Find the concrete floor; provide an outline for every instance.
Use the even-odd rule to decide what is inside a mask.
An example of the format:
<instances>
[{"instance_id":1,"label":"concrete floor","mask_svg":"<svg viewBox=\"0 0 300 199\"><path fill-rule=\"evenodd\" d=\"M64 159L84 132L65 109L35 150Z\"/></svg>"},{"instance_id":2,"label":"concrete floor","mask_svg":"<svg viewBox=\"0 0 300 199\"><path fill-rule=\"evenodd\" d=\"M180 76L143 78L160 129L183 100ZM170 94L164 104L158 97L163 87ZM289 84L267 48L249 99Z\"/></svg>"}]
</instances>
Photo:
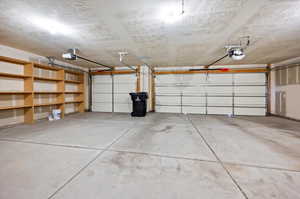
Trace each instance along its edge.
<instances>
[{"instance_id":1,"label":"concrete floor","mask_svg":"<svg viewBox=\"0 0 300 199\"><path fill-rule=\"evenodd\" d=\"M165 114L153 113L144 118L133 118L126 114L92 113L86 113L69 116L63 120L54 122L42 121L34 125L18 125L13 127L0 129L0 199L22 199L26 198L35 199L94 199L98 198L109 199L144 199L193 199L197 198L214 199L268 199L272 198L289 199L296 199L300 197L300 123L273 117L243 117L229 118L225 116L184 115L176 114Z\"/></svg>"}]
</instances>

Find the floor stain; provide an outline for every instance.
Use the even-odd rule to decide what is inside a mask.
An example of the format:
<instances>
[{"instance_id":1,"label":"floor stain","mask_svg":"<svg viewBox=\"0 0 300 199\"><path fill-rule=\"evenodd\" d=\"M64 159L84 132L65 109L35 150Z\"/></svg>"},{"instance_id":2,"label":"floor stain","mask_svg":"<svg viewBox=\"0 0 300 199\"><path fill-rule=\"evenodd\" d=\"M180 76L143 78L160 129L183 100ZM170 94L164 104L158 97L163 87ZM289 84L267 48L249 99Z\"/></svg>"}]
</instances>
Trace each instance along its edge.
<instances>
[{"instance_id":1,"label":"floor stain","mask_svg":"<svg viewBox=\"0 0 300 199\"><path fill-rule=\"evenodd\" d=\"M286 156L290 157L293 159L299 159L300 161L300 154L292 148L288 146L286 146L282 143L279 142L282 140L275 140L268 138L264 137L264 136L262 133L261 135L257 133L259 132L250 131L252 130L239 124L234 121L234 119L230 119L224 118L219 117L218 120L227 125L232 126L239 129L240 131L245 133L250 136L263 143L274 151L285 155Z\"/></svg>"},{"instance_id":2,"label":"floor stain","mask_svg":"<svg viewBox=\"0 0 300 199\"><path fill-rule=\"evenodd\" d=\"M286 173L284 173L284 174L286 178L290 183L294 183L293 177L290 175Z\"/></svg>"},{"instance_id":3,"label":"floor stain","mask_svg":"<svg viewBox=\"0 0 300 199\"><path fill-rule=\"evenodd\" d=\"M169 125L165 126L163 129L157 130L155 130L155 132L160 133L170 133L170 130L175 126Z\"/></svg>"}]
</instances>

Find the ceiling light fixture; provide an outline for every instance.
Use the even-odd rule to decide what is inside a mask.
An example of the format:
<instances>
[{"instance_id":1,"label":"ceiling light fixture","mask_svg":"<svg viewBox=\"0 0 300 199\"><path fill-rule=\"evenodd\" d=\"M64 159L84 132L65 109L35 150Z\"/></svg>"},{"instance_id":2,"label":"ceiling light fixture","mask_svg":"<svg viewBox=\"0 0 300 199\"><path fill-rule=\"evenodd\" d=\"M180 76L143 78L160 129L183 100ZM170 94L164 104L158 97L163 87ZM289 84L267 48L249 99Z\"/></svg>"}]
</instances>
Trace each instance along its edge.
<instances>
[{"instance_id":1,"label":"ceiling light fixture","mask_svg":"<svg viewBox=\"0 0 300 199\"><path fill-rule=\"evenodd\" d=\"M44 30L52 34L60 34L69 35L73 33L74 31L69 27L59 22L52 19L50 19L42 17L32 16L34 17L30 17L29 19L33 25L34 25L39 28Z\"/></svg>"},{"instance_id":2,"label":"ceiling light fixture","mask_svg":"<svg viewBox=\"0 0 300 199\"><path fill-rule=\"evenodd\" d=\"M226 54L222 57L205 66L204 68L207 69L211 66L228 57L229 57L234 60L238 61L244 59L246 55L245 56L244 50L249 47L250 43L250 36L246 36L244 37L240 37L240 44L238 45L231 45L225 46L226 52ZM245 44L243 46L243 39L247 39Z\"/></svg>"},{"instance_id":3,"label":"ceiling light fixture","mask_svg":"<svg viewBox=\"0 0 300 199\"><path fill-rule=\"evenodd\" d=\"M234 60L239 61L237 60L241 60L245 58L245 56L243 48L238 46L239 47L232 47L228 48L228 56Z\"/></svg>"},{"instance_id":4,"label":"ceiling light fixture","mask_svg":"<svg viewBox=\"0 0 300 199\"><path fill-rule=\"evenodd\" d=\"M160 19L167 24L173 24L181 20L185 12L185 7L184 9L185 4L184 0L182 0L181 3L181 8L177 5L168 5L162 8L160 12Z\"/></svg>"},{"instance_id":5,"label":"ceiling light fixture","mask_svg":"<svg viewBox=\"0 0 300 199\"><path fill-rule=\"evenodd\" d=\"M230 58L237 61L244 59L246 55L245 55L244 51L250 44L250 36L246 36L244 37L240 37L240 40L239 45L233 45L225 46L226 50L227 48L227 53ZM244 39L246 39L247 40L243 42ZM243 44L244 42L244 46Z\"/></svg>"}]
</instances>

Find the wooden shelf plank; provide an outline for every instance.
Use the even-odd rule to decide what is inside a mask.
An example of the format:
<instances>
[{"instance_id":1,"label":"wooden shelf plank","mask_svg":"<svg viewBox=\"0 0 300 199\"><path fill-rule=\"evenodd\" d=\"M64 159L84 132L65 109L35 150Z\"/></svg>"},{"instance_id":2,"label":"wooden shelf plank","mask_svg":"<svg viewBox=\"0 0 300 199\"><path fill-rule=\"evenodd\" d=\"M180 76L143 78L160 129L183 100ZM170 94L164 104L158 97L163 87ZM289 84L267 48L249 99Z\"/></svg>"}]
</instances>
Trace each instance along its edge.
<instances>
[{"instance_id":1,"label":"wooden shelf plank","mask_svg":"<svg viewBox=\"0 0 300 199\"><path fill-rule=\"evenodd\" d=\"M9 95L19 95L28 94L32 94L32 92L28 91L0 91L0 94Z\"/></svg>"},{"instance_id":2,"label":"wooden shelf plank","mask_svg":"<svg viewBox=\"0 0 300 199\"><path fill-rule=\"evenodd\" d=\"M66 84L67 83L72 83L77 84L84 83L82 81L74 80L64 80Z\"/></svg>"},{"instance_id":3,"label":"wooden shelf plank","mask_svg":"<svg viewBox=\"0 0 300 199\"><path fill-rule=\"evenodd\" d=\"M83 72L79 72L75 71L65 70L65 74L66 73L77 75L83 75Z\"/></svg>"},{"instance_id":4,"label":"wooden shelf plank","mask_svg":"<svg viewBox=\"0 0 300 199\"><path fill-rule=\"evenodd\" d=\"M72 101L66 101L65 104L76 103L82 103L84 101L82 100L74 100Z\"/></svg>"},{"instance_id":5,"label":"wooden shelf plank","mask_svg":"<svg viewBox=\"0 0 300 199\"><path fill-rule=\"evenodd\" d=\"M21 78L25 79L26 78L30 78L31 76L26 75L18 74L4 73L0 72L0 76L2 77L15 78Z\"/></svg>"},{"instance_id":6,"label":"wooden shelf plank","mask_svg":"<svg viewBox=\"0 0 300 199\"><path fill-rule=\"evenodd\" d=\"M35 80L51 81L64 81L61 79L53 78L45 77L41 77L35 76L34 79Z\"/></svg>"},{"instance_id":7,"label":"wooden shelf plank","mask_svg":"<svg viewBox=\"0 0 300 199\"><path fill-rule=\"evenodd\" d=\"M6 62L10 63L23 65L31 63L27 61L26 61L13 58L2 56L0 56L0 61Z\"/></svg>"},{"instance_id":8,"label":"wooden shelf plank","mask_svg":"<svg viewBox=\"0 0 300 199\"><path fill-rule=\"evenodd\" d=\"M37 63L33 63L35 68L39 68L47 70L51 70L55 71L62 70L60 68L52 66L41 64Z\"/></svg>"},{"instance_id":9,"label":"wooden shelf plank","mask_svg":"<svg viewBox=\"0 0 300 199\"><path fill-rule=\"evenodd\" d=\"M54 91L34 91L35 94L61 94L64 92Z\"/></svg>"},{"instance_id":10,"label":"wooden shelf plank","mask_svg":"<svg viewBox=\"0 0 300 199\"><path fill-rule=\"evenodd\" d=\"M10 110L17 109L26 108L30 108L33 106L27 105L20 105L18 106L14 106L0 107L0 110Z\"/></svg>"},{"instance_id":11,"label":"wooden shelf plank","mask_svg":"<svg viewBox=\"0 0 300 199\"><path fill-rule=\"evenodd\" d=\"M65 94L83 94L83 92L81 91L65 91Z\"/></svg>"},{"instance_id":12,"label":"wooden shelf plank","mask_svg":"<svg viewBox=\"0 0 300 199\"><path fill-rule=\"evenodd\" d=\"M60 105L64 103L61 102L53 102L51 103L47 103L37 104L33 105L36 107L47 106L56 105Z\"/></svg>"}]
</instances>

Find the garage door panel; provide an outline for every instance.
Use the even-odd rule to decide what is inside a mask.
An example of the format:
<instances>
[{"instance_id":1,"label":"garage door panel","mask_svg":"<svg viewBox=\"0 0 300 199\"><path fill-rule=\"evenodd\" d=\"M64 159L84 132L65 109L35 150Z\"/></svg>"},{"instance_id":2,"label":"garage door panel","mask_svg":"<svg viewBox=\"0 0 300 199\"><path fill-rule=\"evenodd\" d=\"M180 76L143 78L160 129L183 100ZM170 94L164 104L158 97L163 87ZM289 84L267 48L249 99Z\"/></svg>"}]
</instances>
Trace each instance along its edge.
<instances>
[{"instance_id":1,"label":"garage door panel","mask_svg":"<svg viewBox=\"0 0 300 199\"><path fill-rule=\"evenodd\" d=\"M182 108L182 112L184 113L199 114L206 114L206 108L204 107L188 106L183 106Z\"/></svg>"},{"instance_id":2,"label":"garage door panel","mask_svg":"<svg viewBox=\"0 0 300 199\"><path fill-rule=\"evenodd\" d=\"M232 76L231 74L209 74L209 75L207 80L208 84L212 84L231 85L233 81Z\"/></svg>"},{"instance_id":3,"label":"garage door panel","mask_svg":"<svg viewBox=\"0 0 300 199\"><path fill-rule=\"evenodd\" d=\"M208 106L232 106L233 102L233 98L231 97L208 97L207 100Z\"/></svg>"},{"instance_id":4,"label":"garage door panel","mask_svg":"<svg viewBox=\"0 0 300 199\"><path fill-rule=\"evenodd\" d=\"M104 76L93 76L93 77L92 79L94 84L106 84L110 83L110 85L112 81L112 77L110 76L102 75Z\"/></svg>"},{"instance_id":5,"label":"garage door panel","mask_svg":"<svg viewBox=\"0 0 300 199\"><path fill-rule=\"evenodd\" d=\"M158 96L157 95L156 100L157 105L169 105L171 106L176 105L180 105L181 103L181 101L180 96Z\"/></svg>"},{"instance_id":6,"label":"garage door panel","mask_svg":"<svg viewBox=\"0 0 300 199\"><path fill-rule=\"evenodd\" d=\"M248 74L210 74L207 79L206 74L196 74L174 75L164 76L166 75L157 76L156 83L156 102L159 112L176 112L206 114L233 114L235 108L242 108L238 106L253 107L250 109L238 109L238 113L243 113L247 111L249 115L255 115L265 113L266 91L265 80L265 74L256 73L252 74ZM161 98L164 95L170 95L167 97ZM177 108L173 106L177 104ZM207 107L207 113L206 110L206 105Z\"/></svg>"},{"instance_id":7,"label":"garage door panel","mask_svg":"<svg viewBox=\"0 0 300 199\"><path fill-rule=\"evenodd\" d=\"M103 103L93 102L92 109L93 112L112 112L112 104L110 103Z\"/></svg>"},{"instance_id":8,"label":"garage door panel","mask_svg":"<svg viewBox=\"0 0 300 199\"><path fill-rule=\"evenodd\" d=\"M199 94L202 95L200 94L205 94L206 90L203 86L191 85L192 86L185 87L182 92L182 93L187 95L191 94L189 95L195 94L195 93L199 95Z\"/></svg>"},{"instance_id":9,"label":"garage door panel","mask_svg":"<svg viewBox=\"0 0 300 199\"><path fill-rule=\"evenodd\" d=\"M250 116L248 115L253 116L265 116L266 114L266 109L262 108L235 108L235 115L243 115Z\"/></svg>"},{"instance_id":10,"label":"garage door panel","mask_svg":"<svg viewBox=\"0 0 300 199\"><path fill-rule=\"evenodd\" d=\"M199 97L193 96L195 97L189 97L183 96L182 99L182 104L183 106L188 105L192 105L205 106L206 102L206 98L204 97Z\"/></svg>"},{"instance_id":11,"label":"garage door panel","mask_svg":"<svg viewBox=\"0 0 300 199\"><path fill-rule=\"evenodd\" d=\"M180 94L181 92L181 88L173 87L156 87L156 91L155 89L156 94Z\"/></svg>"},{"instance_id":12,"label":"garage door panel","mask_svg":"<svg viewBox=\"0 0 300 199\"><path fill-rule=\"evenodd\" d=\"M93 84L92 89L92 111L99 112L111 112L112 110L112 77L110 76L93 76L92 80Z\"/></svg>"},{"instance_id":13,"label":"garage door panel","mask_svg":"<svg viewBox=\"0 0 300 199\"><path fill-rule=\"evenodd\" d=\"M210 114L220 115L224 115L233 114L233 112L232 107L208 107L207 109L207 113Z\"/></svg>"},{"instance_id":14,"label":"garage door panel","mask_svg":"<svg viewBox=\"0 0 300 199\"><path fill-rule=\"evenodd\" d=\"M115 84L114 87L114 92L117 93L122 92L120 93L125 93L129 94L131 92L135 92L136 86L132 84Z\"/></svg>"},{"instance_id":15,"label":"garage door panel","mask_svg":"<svg viewBox=\"0 0 300 199\"><path fill-rule=\"evenodd\" d=\"M235 87L234 91L236 96L240 96L238 95L245 96L249 95L252 96L265 96L266 94L266 86L242 86L238 87Z\"/></svg>"},{"instance_id":16,"label":"garage door panel","mask_svg":"<svg viewBox=\"0 0 300 199\"><path fill-rule=\"evenodd\" d=\"M127 113L132 112L132 104L120 104L116 103L114 107L114 112Z\"/></svg>"},{"instance_id":17,"label":"garage door panel","mask_svg":"<svg viewBox=\"0 0 300 199\"><path fill-rule=\"evenodd\" d=\"M93 92L96 93L112 93L112 86L110 85L97 85L97 84L93 86Z\"/></svg>"},{"instance_id":18,"label":"garage door panel","mask_svg":"<svg viewBox=\"0 0 300 199\"><path fill-rule=\"evenodd\" d=\"M136 75L134 74L131 74L127 75L115 75L114 77L114 81L120 83L128 83L135 84L136 80Z\"/></svg>"},{"instance_id":19,"label":"garage door panel","mask_svg":"<svg viewBox=\"0 0 300 199\"><path fill-rule=\"evenodd\" d=\"M124 94L123 94L118 93L114 94L114 99L115 103L121 103L132 104L131 99L131 98L128 93Z\"/></svg>"},{"instance_id":20,"label":"garage door panel","mask_svg":"<svg viewBox=\"0 0 300 199\"><path fill-rule=\"evenodd\" d=\"M127 75L115 75L114 78L114 112L124 112L128 113L132 111L132 105L131 98L129 94L129 93L134 92L135 92L136 88L136 75L134 74L131 74Z\"/></svg>"},{"instance_id":21,"label":"garage door panel","mask_svg":"<svg viewBox=\"0 0 300 199\"><path fill-rule=\"evenodd\" d=\"M235 74L234 77L234 81L236 85L264 85L266 82L266 78L264 73L252 73L254 74L248 73L250 74Z\"/></svg>"},{"instance_id":22,"label":"garage door panel","mask_svg":"<svg viewBox=\"0 0 300 199\"><path fill-rule=\"evenodd\" d=\"M157 75L155 81L157 84L161 84L165 83L170 84L181 82L182 77L179 75L159 75L158 77Z\"/></svg>"},{"instance_id":23,"label":"garage door panel","mask_svg":"<svg viewBox=\"0 0 300 199\"><path fill-rule=\"evenodd\" d=\"M194 85L201 84L205 84L206 80L206 75L202 74L185 74L187 75L182 75L181 82L184 84Z\"/></svg>"},{"instance_id":24,"label":"garage door panel","mask_svg":"<svg viewBox=\"0 0 300 199\"><path fill-rule=\"evenodd\" d=\"M94 93L93 96L93 102L100 102L111 103L112 99L112 94L100 94Z\"/></svg>"},{"instance_id":25,"label":"garage door panel","mask_svg":"<svg viewBox=\"0 0 300 199\"><path fill-rule=\"evenodd\" d=\"M233 88L231 87L225 86L227 87L223 86L209 86L205 88L206 91L208 95L232 95L233 91Z\"/></svg>"},{"instance_id":26,"label":"garage door panel","mask_svg":"<svg viewBox=\"0 0 300 199\"><path fill-rule=\"evenodd\" d=\"M156 106L156 112L169 113L181 113L181 106Z\"/></svg>"},{"instance_id":27,"label":"garage door panel","mask_svg":"<svg viewBox=\"0 0 300 199\"><path fill-rule=\"evenodd\" d=\"M234 99L234 103L236 106L240 106L257 107L265 107L266 103L266 98L264 97L235 97Z\"/></svg>"},{"instance_id":28,"label":"garage door panel","mask_svg":"<svg viewBox=\"0 0 300 199\"><path fill-rule=\"evenodd\" d=\"M131 74L129 75L114 75L113 78L109 75L101 76L93 76L93 111L106 112L131 112L132 107L132 103L129 94L131 92L135 92L136 86L136 74ZM114 95L111 94L114 93Z\"/></svg>"}]
</instances>

